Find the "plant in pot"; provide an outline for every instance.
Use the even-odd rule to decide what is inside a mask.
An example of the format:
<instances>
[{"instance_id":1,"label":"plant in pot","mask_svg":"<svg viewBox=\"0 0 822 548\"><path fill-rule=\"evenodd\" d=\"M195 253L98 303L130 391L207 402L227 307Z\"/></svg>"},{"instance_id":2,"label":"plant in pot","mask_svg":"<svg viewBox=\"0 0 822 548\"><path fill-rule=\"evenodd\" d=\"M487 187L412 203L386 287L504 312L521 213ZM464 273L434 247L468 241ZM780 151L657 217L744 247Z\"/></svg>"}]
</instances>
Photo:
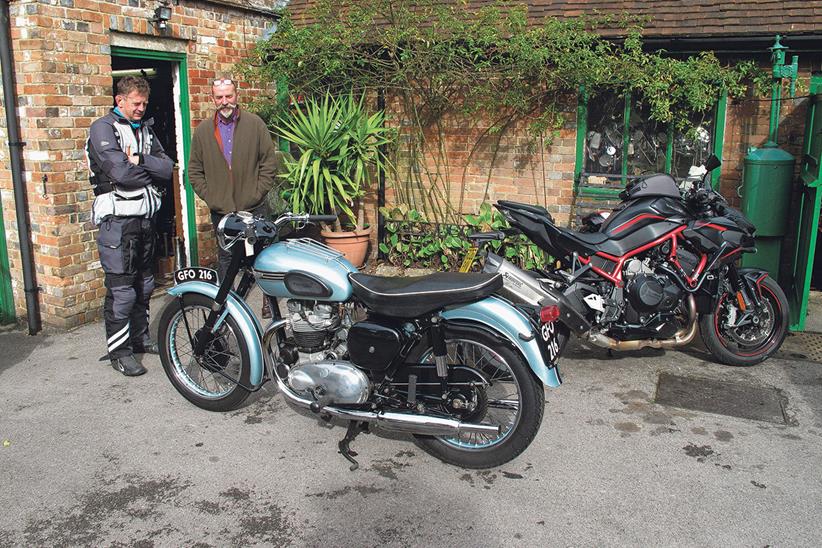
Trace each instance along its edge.
<instances>
[{"instance_id":1,"label":"plant in pot","mask_svg":"<svg viewBox=\"0 0 822 548\"><path fill-rule=\"evenodd\" d=\"M343 252L356 267L362 266L366 257L371 229L364 224L363 198L375 173L390 166L382 148L393 141L394 129L384 127L384 115L382 111L369 115L363 107L363 98L356 100L352 94L339 98L327 95L321 99L307 99L304 105L299 105L278 120L277 132L298 148L294 159L286 159L286 172L282 175L286 180L288 198L292 211L314 214L336 214L338 218L334 225L327 226L322 235L327 244Z\"/></svg>"}]
</instances>

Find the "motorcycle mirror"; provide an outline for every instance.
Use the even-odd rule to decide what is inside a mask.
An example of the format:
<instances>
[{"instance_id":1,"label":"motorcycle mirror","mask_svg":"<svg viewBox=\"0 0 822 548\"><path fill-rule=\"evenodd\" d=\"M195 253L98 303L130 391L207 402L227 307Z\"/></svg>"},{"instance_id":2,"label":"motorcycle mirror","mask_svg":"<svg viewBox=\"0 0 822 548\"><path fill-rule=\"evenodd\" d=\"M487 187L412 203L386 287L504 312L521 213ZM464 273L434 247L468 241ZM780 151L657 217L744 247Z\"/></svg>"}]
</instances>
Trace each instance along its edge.
<instances>
[{"instance_id":1,"label":"motorcycle mirror","mask_svg":"<svg viewBox=\"0 0 822 548\"><path fill-rule=\"evenodd\" d=\"M715 155L711 154L707 159L704 165L705 169L709 172L715 169L721 165L720 159Z\"/></svg>"}]
</instances>

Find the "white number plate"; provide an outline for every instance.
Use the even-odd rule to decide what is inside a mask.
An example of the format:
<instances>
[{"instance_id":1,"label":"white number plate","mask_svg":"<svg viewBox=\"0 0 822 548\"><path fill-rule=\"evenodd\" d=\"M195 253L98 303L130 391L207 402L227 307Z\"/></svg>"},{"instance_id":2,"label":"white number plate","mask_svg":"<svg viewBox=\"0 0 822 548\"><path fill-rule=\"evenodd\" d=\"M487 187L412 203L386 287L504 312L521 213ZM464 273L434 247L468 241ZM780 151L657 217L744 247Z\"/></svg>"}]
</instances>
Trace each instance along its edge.
<instances>
[{"instance_id":1,"label":"white number plate","mask_svg":"<svg viewBox=\"0 0 822 548\"><path fill-rule=\"evenodd\" d=\"M215 285L219 285L217 272L214 270L209 268L195 267L186 268L180 269L174 272L174 276L175 284L178 284L191 281L201 281Z\"/></svg>"}]
</instances>

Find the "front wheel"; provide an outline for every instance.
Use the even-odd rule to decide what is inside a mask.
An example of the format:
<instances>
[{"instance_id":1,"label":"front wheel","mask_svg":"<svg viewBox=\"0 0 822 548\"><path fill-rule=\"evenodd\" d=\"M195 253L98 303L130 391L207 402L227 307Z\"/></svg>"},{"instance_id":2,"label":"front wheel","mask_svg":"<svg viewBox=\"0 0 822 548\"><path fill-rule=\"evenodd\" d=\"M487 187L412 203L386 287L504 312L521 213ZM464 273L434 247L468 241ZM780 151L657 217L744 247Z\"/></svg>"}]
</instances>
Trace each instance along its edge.
<instances>
[{"instance_id":1,"label":"front wheel","mask_svg":"<svg viewBox=\"0 0 822 548\"><path fill-rule=\"evenodd\" d=\"M170 302L164 310L159 323L159 346L161 362L170 381L180 394L198 407L212 411L228 411L239 407L251 394L244 386L248 386L250 373L248 346L237 323L232 316L228 315L201 357L195 357L193 351L198 331L204 326L214 300L204 295L189 293Z\"/></svg>"},{"instance_id":2,"label":"front wheel","mask_svg":"<svg viewBox=\"0 0 822 548\"><path fill-rule=\"evenodd\" d=\"M467 422L500 426L500 432L497 436L474 434L467 434L456 436L415 436L417 445L430 454L448 463L467 468L478 469L499 466L515 458L529 446L540 427L544 409L544 393L542 385L521 355L504 344L497 338L478 329L449 327L446 332L447 363L451 366L459 365L473 369L487 381L487 385L472 387L473 393L464 395L466 400L475 402L471 412L456 413L443 405L442 414ZM434 352L430 345L422 345L410 355L412 363L434 363Z\"/></svg>"},{"instance_id":3,"label":"front wheel","mask_svg":"<svg viewBox=\"0 0 822 548\"><path fill-rule=\"evenodd\" d=\"M725 288L712 313L704 315L700 318L700 332L707 348L720 362L735 366L752 366L765 360L779 349L786 336L788 327L788 304L785 294L776 282L768 276L759 283L761 295L754 311L742 311L732 290Z\"/></svg>"}]
</instances>

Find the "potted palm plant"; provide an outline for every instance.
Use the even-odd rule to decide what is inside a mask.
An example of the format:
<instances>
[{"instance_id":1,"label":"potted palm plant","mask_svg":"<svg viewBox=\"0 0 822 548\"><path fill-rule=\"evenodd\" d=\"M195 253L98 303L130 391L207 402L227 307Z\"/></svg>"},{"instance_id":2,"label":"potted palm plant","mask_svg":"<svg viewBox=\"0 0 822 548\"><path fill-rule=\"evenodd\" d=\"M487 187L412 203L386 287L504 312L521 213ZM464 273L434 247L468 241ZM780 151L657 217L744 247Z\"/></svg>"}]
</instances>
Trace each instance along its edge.
<instances>
[{"instance_id":1,"label":"potted palm plant","mask_svg":"<svg viewBox=\"0 0 822 548\"><path fill-rule=\"evenodd\" d=\"M321 233L327 244L343 252L355 266L361 266L365 261L371 230L364 223L363 197L376 171L389 165L382 147L393 141L394 130L384 127L384 115L382 111L369 115L364 109L363 98L355 99L352 93L340 99L327 94L323 99L308 99L303 106L298 105L288 114L279 118L276 131L299 149L293 159L286 159L284 176L288 190L287 195L292 211L314 214L337 214L337 221Z\"/></svg>"}]
</instances>

